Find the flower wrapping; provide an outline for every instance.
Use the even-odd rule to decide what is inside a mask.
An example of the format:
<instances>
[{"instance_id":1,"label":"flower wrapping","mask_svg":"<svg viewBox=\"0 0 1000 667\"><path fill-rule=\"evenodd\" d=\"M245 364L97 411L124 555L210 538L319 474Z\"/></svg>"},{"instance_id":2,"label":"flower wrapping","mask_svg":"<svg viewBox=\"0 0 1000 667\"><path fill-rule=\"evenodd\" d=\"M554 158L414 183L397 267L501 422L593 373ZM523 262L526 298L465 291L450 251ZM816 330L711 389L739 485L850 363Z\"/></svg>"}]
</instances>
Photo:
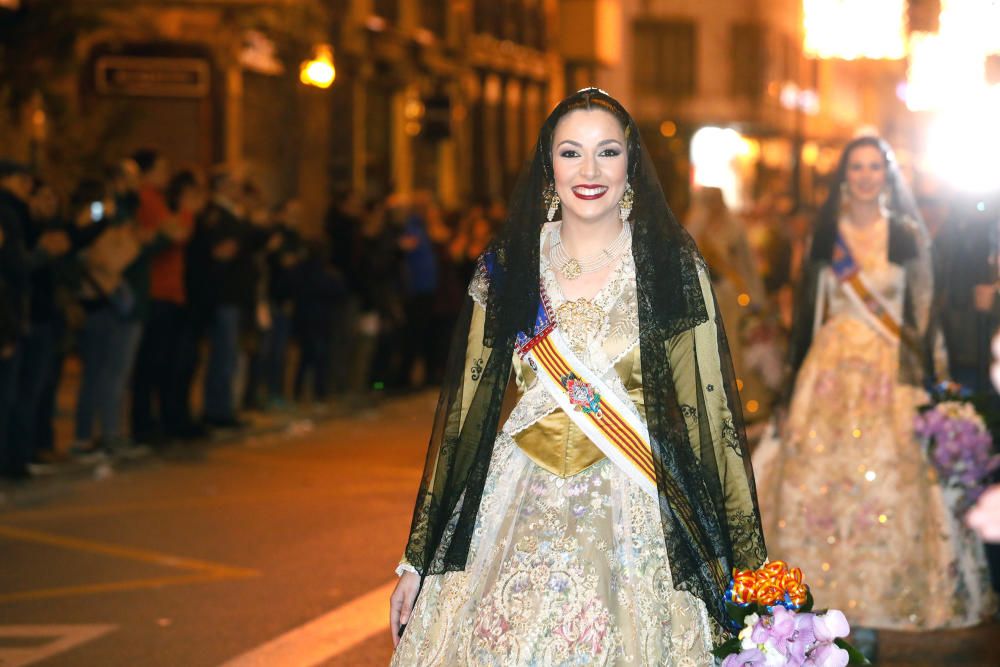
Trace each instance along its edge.
<instances>
[{"instance_id":1,"label":"flower wrapping","mask_svg":"<svg viewBox=\"0 0 1000 667\"><path fill-rule=\"evenodd\" d=\"M923 445L928 460L938 474L939 480L952 500L954 513L962 516L975 502L985 489L990 476L1000 465L1000 457L993 452L993 437L985 421L967 395L956 385L941 385L935 393L933 403L921 409L914 422L915 434Z\"/></svg>"},{"instance_id":2,"label":"flower wrapping","mask_svg":"<svg viewBox=\"0 0 1000 667\"><path fill-rule=\"evenodd\" d=\"M834 609L823 612L812 612L813 598L799 568L790 567L782 561L768 561L756 570L735 570L724 599L737 636L714 649L714 655L722 660L722 667L778 666L841 667L850 664L868 664L867 659L843 639L851 632L843 612Z\"/></svg>"}]
</instances>

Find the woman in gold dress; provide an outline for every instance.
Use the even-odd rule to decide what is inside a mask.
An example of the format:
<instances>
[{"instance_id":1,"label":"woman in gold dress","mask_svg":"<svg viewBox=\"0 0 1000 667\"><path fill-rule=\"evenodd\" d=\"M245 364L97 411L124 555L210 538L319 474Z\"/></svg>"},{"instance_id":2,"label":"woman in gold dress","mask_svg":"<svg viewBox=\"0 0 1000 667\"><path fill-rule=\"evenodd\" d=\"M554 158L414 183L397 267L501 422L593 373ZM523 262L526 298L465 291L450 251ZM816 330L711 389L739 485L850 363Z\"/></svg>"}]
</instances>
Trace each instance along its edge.
<instances>
[{"instance_id":1,"label":"woman in gold dress","mask_svg":"<svg viewBox=\"0 0 1000 667\"><path fill-rule=\"evenodd\" d=\"M917 408L929 400L922 386L934 367L928 338L932 273L927 236L884 140L863 136L845 147L832 193L820 214L806 258L789 354L797 376L781 438L762 442L754 457L770 553L811 573L810 587L824 606L842 609L856 630L851 636L857 644L875 644L871 628L921 630L964 627L978 623L991 609L982 547L948 508L939 485L913 434Z\"/></svg>"},{"instance_id":2,"label":"woman in gold dress","mask_svg":"<svg viewBox=\"0 0 1000 667\"><path fill-rule=\"evenodd\" d=\"M598 89L584 89L560 103L543 126L534 158L514 192L506 225L479 264L456 335L397 587L390 602L396 665L707 665L713 641L726 632L722 597L733 566L756 567L766 558L731 363L704 262L670 212L634 122L617 101ZM507 386L513 393L513 409L501 416Z\"/></svg>"}]
</instances>

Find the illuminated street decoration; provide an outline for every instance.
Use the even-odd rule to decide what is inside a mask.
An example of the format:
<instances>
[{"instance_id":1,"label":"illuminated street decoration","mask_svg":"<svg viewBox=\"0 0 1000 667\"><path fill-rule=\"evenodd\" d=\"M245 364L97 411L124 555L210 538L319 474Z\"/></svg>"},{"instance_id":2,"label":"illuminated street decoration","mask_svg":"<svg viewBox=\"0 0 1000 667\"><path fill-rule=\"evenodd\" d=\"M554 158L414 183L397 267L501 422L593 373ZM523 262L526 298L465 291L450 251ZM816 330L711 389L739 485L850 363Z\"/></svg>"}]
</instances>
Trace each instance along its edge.
<instances>
[{"instance_id":1,"label":"illuminated street decoration","mask_svg":"<svg viewBox=\"0 0 1000 667\"><path fill-rule=\"evenodd\" d=\"M939 34L915 33L910 40L912 45L905 99L908 108L915 111L927 111L940 110L950 106L982 103L991 87L986 78L986 58L1000 51L1000 3L977 0L942 0Z\"/></svg>"},{"instance_id":2,"label":"illuminated street decoration","mask_svg":"<svg viewBox=\"0 0 1000 667\"><path fill-rule=\"evenodd\" d=\"M300 81L305 84L324 89L330 87L335 79L336 73L333 61L332 47L328 45L318 45L316 49L316 53L313 59L302 63L300 70Z\"/></svg>"},{"instance_id":3,"label":"illuminated street decoration","mask_svg":"<svg viewBox=\"0 0 1000 667\"><path fill-rule=\"evenodd\" d=\"M916 33L911 37L911 54L904 98L909 110L935 112L928 130L925 166L964 191L981 191L1000 187L1000 128L995 120L1000 116L1000 84L992 83L987 78L987 60L1000 51L1000 3L977 0L942 0L938 34Z\"/></svg>"},{"instance_id":4,"label":"illuminated street decoration","mask_svg":"<svg viewBox=\"0 0 1000 667\"><path fill-rule=\"evenodd\" d=\"M736 129L715 127L702 127L692 136L691 145L692 181L694 185L705 187L717 187L722 190L725 201L730 206L737 209L741 207L744 199L740 184L744 163L752 163L760 155L760 146L755 140L744 138Z\"/></svg>"},{"instance_id":5,"label":"illuminated street decoration","mask_svg":"<svg viewBox=\"0 0 1000 667\"><path fill-rule=\"evenodd\" d=\"M807 55L825 59L877 59L898 60L906 57L906 0L803 0L805 39L805 51Z\"/></svg>"}]
</instances>

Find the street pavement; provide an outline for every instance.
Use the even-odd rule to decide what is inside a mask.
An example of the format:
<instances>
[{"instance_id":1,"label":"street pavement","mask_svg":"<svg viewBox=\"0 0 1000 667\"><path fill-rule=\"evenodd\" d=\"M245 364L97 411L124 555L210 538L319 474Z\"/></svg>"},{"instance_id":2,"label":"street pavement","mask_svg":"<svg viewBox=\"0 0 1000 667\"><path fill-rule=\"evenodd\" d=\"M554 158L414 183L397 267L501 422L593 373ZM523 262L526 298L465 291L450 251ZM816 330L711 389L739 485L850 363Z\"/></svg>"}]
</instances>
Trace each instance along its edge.
<instances>
[{"instance_id":1,"label":"street pavement","mask_svg":"<svg viewBox=\"0 0 1000 667\"><path fill-rule=\"evenodd\" d=\"M436 398L429 392L313 423L296 419L228 442L210 444L122 466L102 467L19 488L0 486L0 666L274 667L316 665L363 667L387 664L392 650L387 628L387 598L395 578L393 571L404 543ZM884 633L882 665L1000 665L1000 626L994 623L970 630L916 635Z\"/></svg>"}]
</instances>

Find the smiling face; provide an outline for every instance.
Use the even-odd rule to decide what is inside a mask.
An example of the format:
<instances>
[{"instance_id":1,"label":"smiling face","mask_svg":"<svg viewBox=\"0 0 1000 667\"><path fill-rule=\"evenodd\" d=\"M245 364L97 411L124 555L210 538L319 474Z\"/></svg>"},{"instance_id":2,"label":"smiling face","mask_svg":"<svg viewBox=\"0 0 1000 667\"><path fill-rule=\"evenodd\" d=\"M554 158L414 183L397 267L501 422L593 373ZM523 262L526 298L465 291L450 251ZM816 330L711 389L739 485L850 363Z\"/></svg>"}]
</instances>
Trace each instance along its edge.
<instances>
[{"instance_id":1,"label":"smiling face","mask_svg":"<svg viewBox=\"0 0 1000 667\"><path fill-rule=\"evenodd\" d=\"M886 184L886 161L881 151L872 145L859 145L852 150L847 160L845 179L849 196L858 203L869 203L876 200Z\"/></svg>"},{"instance_id":2,"label":"smiling face","mask_svg":"<svg viewBox=\"0 0 1000 667\"><path fill-rule=\"evenodd\" d=\"M577 110L569 113L560 120L554 132L552 161L555 189L562 203L563 220L587 222L613 221L618 219L618 205L625 191L627 172L626 138L622 125L611 113L601 110Z\"/></svg>"}]
</instances>

